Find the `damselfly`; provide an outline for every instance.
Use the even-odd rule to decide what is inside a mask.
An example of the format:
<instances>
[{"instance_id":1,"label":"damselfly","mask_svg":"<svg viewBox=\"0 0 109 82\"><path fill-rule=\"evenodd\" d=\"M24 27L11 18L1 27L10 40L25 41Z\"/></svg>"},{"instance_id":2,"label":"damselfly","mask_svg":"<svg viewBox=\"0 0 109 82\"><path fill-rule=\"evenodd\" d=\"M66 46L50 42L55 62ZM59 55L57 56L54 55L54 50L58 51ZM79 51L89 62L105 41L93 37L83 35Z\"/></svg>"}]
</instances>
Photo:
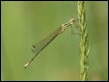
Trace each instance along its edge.
<instances>
[{"instance_id":1,"label":"damselfly","mask_svg":"<svg viewBox=\"0 0 109 82\"><path fill-rule=\"evenodd\" d=\"M73 24L75 22L74 18L71 18L67 23L63 24L55 31L48 37L36 44L32 45L32 49L33 53L37 54L28 62L24 65L25 68L30 64L41 51L53 40L60 34L69 26Z\"/></svg>"}]
</instances>

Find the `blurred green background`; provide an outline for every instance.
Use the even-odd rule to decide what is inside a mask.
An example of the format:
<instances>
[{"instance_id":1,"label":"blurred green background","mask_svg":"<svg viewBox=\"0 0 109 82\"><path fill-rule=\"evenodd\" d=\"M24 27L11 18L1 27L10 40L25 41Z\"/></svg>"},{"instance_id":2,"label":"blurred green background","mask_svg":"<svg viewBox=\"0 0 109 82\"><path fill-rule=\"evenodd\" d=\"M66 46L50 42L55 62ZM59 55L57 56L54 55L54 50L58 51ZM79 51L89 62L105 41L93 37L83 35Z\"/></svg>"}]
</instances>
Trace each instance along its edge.
<instances>
[{"instance_id":1,"label":"blurred green background","mask_svg":"<svg viewBox=\"0 0 109 82\"><path fill-rule=\"evenodd\" d=\"M33 80L31 81L38 80L79 80L80 76L80 57L79 53L80 53L79 47L80 41L80 36L77 34L71 34L71 28L66 29L62 34L58 36L55 40L44 49L31 64L27 69L24 69L24 64L28 61L35 55L31 51L31 45L38 42L46 37L51 33L57 29L61 24L66 23L73 16L76 20L77 18L77 2L72 1L66 2L68 1L59 2L61 1L54 1L56 2L50 1L46 2L42 1L26 1L28 2L22 1L14 1L16 2L10 1L11 2L6 1L2 1L1 4L1 79L2 81L13 80L30 80L28 81ZM89 69L88 76L89 80L108 80L108 2L104 1L106 2L86 2L85 5L87 23L87 27L89 36L90 49L89 58ZM78 29L74 28L74 32L78 33Z\"/></svg>"}]
</instances>

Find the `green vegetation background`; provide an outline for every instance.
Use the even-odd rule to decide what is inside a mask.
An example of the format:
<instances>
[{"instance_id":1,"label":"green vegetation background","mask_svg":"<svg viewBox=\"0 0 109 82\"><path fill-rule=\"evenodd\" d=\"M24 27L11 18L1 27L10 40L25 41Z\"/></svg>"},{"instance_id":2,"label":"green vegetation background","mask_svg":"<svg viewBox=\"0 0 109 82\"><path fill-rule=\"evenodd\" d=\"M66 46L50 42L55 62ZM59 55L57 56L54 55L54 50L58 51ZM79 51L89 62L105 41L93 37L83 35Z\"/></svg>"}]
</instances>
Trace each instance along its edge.
<instances>
[{"instance_id":1,"label":"green vegetation background","mask_svg":"<svg viewBox=\"0 0 109 82\"><path fill-rule=\"evenodd\" d=\"M37 2L29 1L26 2L22 1L17 1L13 2L13 1L8 2L6 1L2 1L1 4L1 80L28 80L61 80L79 80L80 76L80 68L79 41L79 37L80 38L78 34L71 34L71 28L69 28L60 35L49 45L43 50L31 64L27 69L24 69L24 64L28 61L35 55L31 51L31 45L38 42L46 37L58 28L61 24L66 23L73 16L76 20L77 18L77 2L70 2L65 1L61 2L59 1L55 2L51 1L47 2L39 1L41 2L35 1ZM89 80L108 80L108 2L86 2L85 5L87 22L87 26L88 30L90 47L89 62L89 70L88 74ZM78 33L77 29L74 29L74 32Z\"/></svg>"}]
</instances>

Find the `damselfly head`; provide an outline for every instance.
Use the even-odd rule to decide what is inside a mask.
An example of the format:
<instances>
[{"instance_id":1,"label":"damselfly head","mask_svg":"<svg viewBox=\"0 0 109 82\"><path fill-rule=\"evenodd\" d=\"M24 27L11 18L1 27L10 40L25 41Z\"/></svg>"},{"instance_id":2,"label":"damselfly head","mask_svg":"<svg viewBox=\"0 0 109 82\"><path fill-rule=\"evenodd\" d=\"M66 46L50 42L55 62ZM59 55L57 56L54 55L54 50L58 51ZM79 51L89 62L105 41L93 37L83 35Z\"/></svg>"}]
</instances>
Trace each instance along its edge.
<instances>
[{"instance_id":1,"label":"damselfly head","mask_svg":"<svg viewBox=\"0 0 109 82\"><path fill-rule=\"evenodd\" d=\"M74 18L72 17L69 22L71 25L75 22Z\"/></svg>"}]
</instances>

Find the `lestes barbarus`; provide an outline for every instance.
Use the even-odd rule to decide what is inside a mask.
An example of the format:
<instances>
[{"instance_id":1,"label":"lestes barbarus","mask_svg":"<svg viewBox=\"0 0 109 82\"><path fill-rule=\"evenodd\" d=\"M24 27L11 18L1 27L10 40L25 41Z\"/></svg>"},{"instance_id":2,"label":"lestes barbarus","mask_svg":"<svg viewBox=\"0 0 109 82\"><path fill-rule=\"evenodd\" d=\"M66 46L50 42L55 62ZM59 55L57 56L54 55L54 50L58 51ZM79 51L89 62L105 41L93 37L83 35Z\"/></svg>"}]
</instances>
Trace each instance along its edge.
<instances>
[{"instance_id":1,"label":"lestes barbarus","mask_svg":"<svg viewBox=\"0 0 109 82\"><path fill-rule=\"evenodd\" d=\"M33 53L37 54L28 62L24 65L25 69L28 65L29 67L29 65L41 51L50 43L60 34L65 30L68 26L73 25L74 21L75 22L74 18L71 18L67 23L63 24L55 31L53 33L43 40L36 44L32 45L32 49Z\"/></svg>"}]
</instances>

